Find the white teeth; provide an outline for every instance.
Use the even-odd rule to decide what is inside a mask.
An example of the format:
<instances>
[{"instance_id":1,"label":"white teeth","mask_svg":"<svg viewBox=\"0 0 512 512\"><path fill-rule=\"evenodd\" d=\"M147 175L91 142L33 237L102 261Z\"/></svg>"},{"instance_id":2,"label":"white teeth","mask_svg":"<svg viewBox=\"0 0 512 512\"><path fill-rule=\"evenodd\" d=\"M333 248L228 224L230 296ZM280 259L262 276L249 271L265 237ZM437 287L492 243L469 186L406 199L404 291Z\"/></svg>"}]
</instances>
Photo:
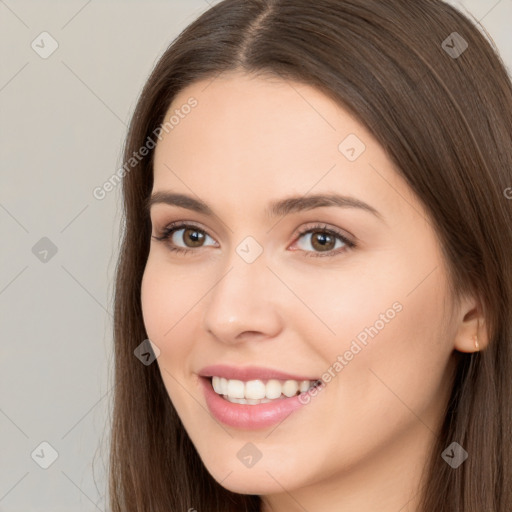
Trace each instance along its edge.
<instances>
[{"instance_id":1,"label":"white teeth","mask_svg":"<svg viewBox=\"0 0 512 512\"><path fill-rule=\"evenodd\" d=\"M237 379L229 379L213 376L212 381L213 388L216 393L223 396L227 400L233 403L256 405L260 403L266 403L276 399L295 396L297 393L306 391L316 384L317 381L312 381L306 380L302 381L290 380L282 381L275 379L269 379L266 383L262 380L253 380L245 382Z\"/></svg>"},{"instance_id":2,"label":"white teeth","mask_svg":"<svg viewBox=\"0 0 512 512\"><path fill-rule=\"evenodd\" d=\"M243 399L238 398L228 397L228 400L233 403L241 403Z\"/></svg>"},{"instance_id":3,"label":"white teeth","mask_svg":"<svg viewBox=\"0 0 512 512\"><path fill-rule=\"evenodd\" d=\"M226 400L232 403L242 404L255 405L262 403L267 403L272 401L270 400L265 398L265 399L258 400L248 399L232 398L228 396L224 396Z\"/></svg>"},{"instance_id":4,"label":"white teeth","mask_svg":"<svg viewBox=\"0 0 512 512\"><path fill-rule=\"evenodd\" d=\"M245 398L244 396L244 392L245 386L243 381L237 380L229 380L228 383L227 391L227 395L233 398Z\"/></svg>"},{"instance_id":5,"label":"white teeth","mask_svg":"<svg viewBox=\"0 0 512 512\"><path fill-rule=\"evenodd\" d=\"M291 380L287 380L282 387L282 393L288 397L291 397L297 394L297 392L299 389L299 385L297 381Z\"/></svg>"},{"instance_id":6,"label":"white teeth","mask_svg":"<svg viewBox=\"0 0 512 512\"><path fill-rule=\"evenodd\" d=\"M222 394L221 389L222 389L220 383L220 377L215 376L213 377L212 378L212 385L215 392L219 394Z\"/></svg>"},{"instance_id":7,"label":"white teeth","mask_svg":"<svg viewBox=\"0 0 512 512\"><path fill-rule=\"evenodd\" d=\"M245 398L250 399L261 399L265 398L266 394L266 387L264 383L260 380L254 380L246 382L245 387Z\"/></svg>"},{"instance_id":8,"label":"white teeth","mask_svg":"<svg viewBox=\"0 0 512 512\"><path fill-rule=\"evenodd\" d=\"M267 382L266 387L266 392L265 394L267 398L271 399L275 399L280 397L282 393L282 388L281 384L278 380L272 379L271 379Z\"/></svg>"},{"instance_id":9,"label":"white teeth","mask_svg":"<svg viewBox=\"0 0 512 512\"><path fill-rule=\"evenodd\" d=\"M299 383L299 392L305 392L309 389L311 385L310 381L304 380Z\"/></svg>"},{"instance_id":10,"label":"white teeth","mask_svg":"<svg viewBox=\"0 0 512 512\"><path fill-rule=\"evenodd\" d=\"M227 395L228 393L228 380L225 378L220 378L220 386L221 392L223 395Z\"/></svg>"}]
</instances>

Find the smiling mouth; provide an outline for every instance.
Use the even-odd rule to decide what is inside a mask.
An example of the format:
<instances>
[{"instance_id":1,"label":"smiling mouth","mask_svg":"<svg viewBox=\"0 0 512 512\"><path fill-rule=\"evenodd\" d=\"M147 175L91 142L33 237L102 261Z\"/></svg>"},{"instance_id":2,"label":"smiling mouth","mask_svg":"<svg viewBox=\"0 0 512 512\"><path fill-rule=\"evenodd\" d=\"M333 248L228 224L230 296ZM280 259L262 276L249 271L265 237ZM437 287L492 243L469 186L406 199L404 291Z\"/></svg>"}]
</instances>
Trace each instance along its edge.
<instances>
[{"instance_id":1,"label":"smiling mouth","mask_svg":"<svg viewBox=\"0 0 512 512\"><path fill-rule=\"evenodd\" d=\"M234 379L227 379L223 377L214 376L209 379L214 391L223 398L232 403L251 405L257 405L263 403L268 403L290 398L320 385L321 380L304 380L300 381L294 380L280 380L276 379L260 380L260 379L245 381Z\"/></svg>"}]
</instances>

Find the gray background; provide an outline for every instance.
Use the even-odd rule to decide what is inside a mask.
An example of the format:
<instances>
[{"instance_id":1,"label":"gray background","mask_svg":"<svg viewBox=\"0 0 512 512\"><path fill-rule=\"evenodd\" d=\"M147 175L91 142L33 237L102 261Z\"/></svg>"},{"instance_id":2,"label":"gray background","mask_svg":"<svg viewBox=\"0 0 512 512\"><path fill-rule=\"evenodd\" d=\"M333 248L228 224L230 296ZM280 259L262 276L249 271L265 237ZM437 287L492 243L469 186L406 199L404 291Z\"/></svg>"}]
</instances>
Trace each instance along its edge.
<instances>
[{"instance_id":1,"label":"gray background","mask_svg":"<svg viewBox=\"0 0 512 512\"><path fill-rule=\"evenodd\" d=\"M92 195L121 165L121 149L130 117L142 87L155 62L175 36L210 5L206 0L131 1L123 2L93 0L57 2L0 0L0 82L1 136L0 229L1 242L0 279L0 314L2 332L0 367L0 512L61 511L105 511L106 471L112 375L112 296L120 218L120 186L99 200ZM470 0L452 3L474 15L492 36L510 70L512 66L512 0ZM38 36L46 30L59 46L47 59L39 55L52 49L49 36Z\"/></svg>"}]
</instances>

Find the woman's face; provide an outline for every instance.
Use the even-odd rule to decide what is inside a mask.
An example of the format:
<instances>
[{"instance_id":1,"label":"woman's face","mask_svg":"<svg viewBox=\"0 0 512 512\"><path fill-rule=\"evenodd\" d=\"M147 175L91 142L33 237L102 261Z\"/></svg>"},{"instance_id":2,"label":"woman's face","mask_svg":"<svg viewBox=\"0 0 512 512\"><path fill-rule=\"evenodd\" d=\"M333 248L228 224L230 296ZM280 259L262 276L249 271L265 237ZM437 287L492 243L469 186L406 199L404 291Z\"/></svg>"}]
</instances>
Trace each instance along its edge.
<instances>
[{"instance_id":1,"label":"woman's face","mask_svg":"<svg viewBox=\"0 0 512 512\"><path fill-rule=\"evenodd\" d=\"M342 488L341 481L353 483L387 466L389 480L404 480L404 467L410 475L420 470L439 425L450 384L455 323L443 314L449 301L447 275L438 241L424 209L374 138L342 108L313 87L277 79L231 74L190 85L176 97L164 120L176 116L155 149L153 194L158 194L151 207L152 235L160 238L170 223L178 223L166 241L153 238L142 284L142 307L148 338L161 350L157 362L168 394L208 471L225 487L235 492L268 495L292 492L294 496L320 486ZM319 379L324 381L323 387L296 395ZM178 207L167 194L188 196ZM320 199L335 194L349 199ZM172 252L172 246L189 252Z\"/></svg>"}]
</instances>

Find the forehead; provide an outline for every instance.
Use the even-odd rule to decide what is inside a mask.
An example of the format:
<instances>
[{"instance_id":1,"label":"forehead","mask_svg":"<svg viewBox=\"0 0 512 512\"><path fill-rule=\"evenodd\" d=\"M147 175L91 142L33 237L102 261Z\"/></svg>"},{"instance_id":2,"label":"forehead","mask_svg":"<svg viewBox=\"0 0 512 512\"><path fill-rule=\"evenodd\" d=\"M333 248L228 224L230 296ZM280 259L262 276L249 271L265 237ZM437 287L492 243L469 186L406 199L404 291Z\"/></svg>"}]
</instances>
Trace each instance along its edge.
<instances>
[{"instance_id":1,"label":"forehead","mask_svg":"<svg viewBox=\"0 0 512 512\"><path fill-rule=\"evenodd\" d=\"M203 151L221 147L231 156L237 153L238 146L254 152L244 160L261 158L272 153L272 161L283 159L289 160L294 157L310 155L317 150L324 152L330 148L333 154L337 154L337 142L341 130L363 131L356 121L335 103L315 88L270 76L263 77L238 73L230 73L216 78L195 83L180 92L173 100L165 119L189 109L185 107L192 97L198 104L172 128L171 145L179 146L185 138L188 143L194 137ZM364 133L362 137L366 138L370 134Z\"/></svg>"},{"instance_id":2,"label":"forehead","mask_svg":"<svg viewBox=\"0 0 512 512\"><path fill-rule=\"evenodd\" d=\"M240 201L252 199L259 201L288 194L332 191L354 195L382 210L388 208L400 214L405 199L409 206L416 200L370 132L337 103L313 87L269 76L261 77L233 73L195 83L181 91L174 99L164 119L172 119L172 127L157 144L154 162L154 189L170 189L189 193L191 188L201 196L215 190L217 195L225 189L231 202L235 190Z\"/></svg>"}]
</instances>

